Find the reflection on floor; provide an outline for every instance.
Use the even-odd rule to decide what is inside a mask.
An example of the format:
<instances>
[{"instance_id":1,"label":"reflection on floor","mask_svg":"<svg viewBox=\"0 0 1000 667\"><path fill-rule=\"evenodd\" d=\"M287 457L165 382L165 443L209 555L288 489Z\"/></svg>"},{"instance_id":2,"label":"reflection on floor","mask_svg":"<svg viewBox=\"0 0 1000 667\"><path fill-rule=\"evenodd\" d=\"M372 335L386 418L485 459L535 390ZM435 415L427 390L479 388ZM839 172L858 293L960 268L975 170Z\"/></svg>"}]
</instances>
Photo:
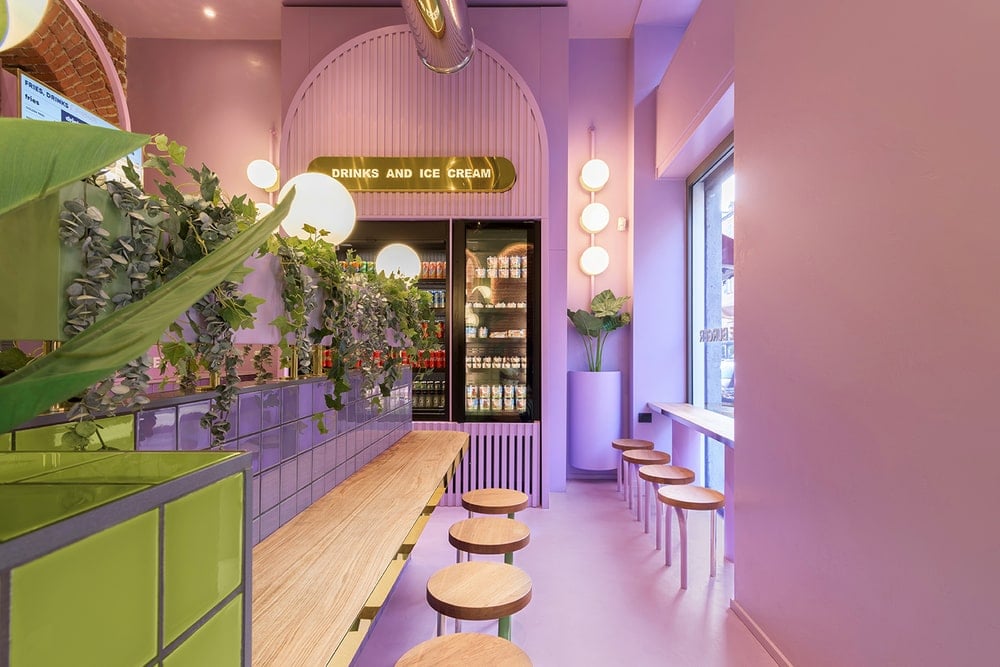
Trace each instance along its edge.
<instances>
[{"instance_id":1,"label":"reflection on floor","mask_svg":"<svg viewBox=\"0 0 1000 667\"><path fill-rule=\"evenodd\" d=\"M679 552L676 520L674 524L674 565L665 569L662 551L656 551L652 529L647 536L616 494L614 481L569 481L567 494L552 494L549 510L528 509L517 516L531 527L531 544L515 555L515 564L529 572L533 582L533 598L526 609L514 616L512 638L539 667L672 665L688 667L772 667L775 663L728 607L732 595L733 563L725 562L714 581L708 578L708 513L692 512L689 519L691 546L688 591L679 590ZM446 540L449 525L467 516L460 508L440 507L434 512L395 588L353 665L357 667L391 667L408 648L434 636L436 615L425 602L425 582L437 569L455 562L455 553ZM497 633L495 622L463 623L463 632ZM721 559L723 526L719 524Z\"/></svg>"}]
</instances>

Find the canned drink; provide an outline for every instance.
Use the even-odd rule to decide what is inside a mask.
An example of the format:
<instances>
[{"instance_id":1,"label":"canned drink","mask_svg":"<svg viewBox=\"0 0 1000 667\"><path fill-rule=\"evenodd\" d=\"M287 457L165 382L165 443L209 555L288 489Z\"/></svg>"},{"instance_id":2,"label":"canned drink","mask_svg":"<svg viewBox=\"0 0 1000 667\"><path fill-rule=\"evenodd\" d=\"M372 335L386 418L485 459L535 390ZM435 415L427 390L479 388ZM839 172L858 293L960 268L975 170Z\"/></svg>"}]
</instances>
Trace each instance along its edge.
<instances>
[{"instance_id":1,"label":"canned drink","mask_svg":"<svg viewBox=\"0 0 1000 667\"><path fill-rule=\"evenodd\" d=\"M500 267L498 273L498 278L505 279L510 278L510 271L508 267Z\"/></svg>"},{"instance_id":2,"label":"canned drink","mask_svg":"<svg viewBox=\"0 0 1000 667\"><path fill-rule=\"evenodd\" d=\"M502 385L496 384L491 386L491 397L502 398Z\"/></svg>"},{"instance_id":3,"label":"canned drink","mask_svg":"<svg viewBox=\"0 0 1000 667\"><path fill-rule=\"evenodd\" d=\"M505 255L501 255L498 259L499 263L499 268L503 269L504 268L510 268L510 257Z\"/></svg>"},{"instance_id":4,"label":"canned drink","mask_svg":"<svg viewBox=\"0 0 1000 667\"><path fill-rule=\"evenodd\" d=\"M478 397L478 387L475 385L466 385L466 398L473 398Z\"/></svg>"},{"instance_id":5,"label":"canned drink","mask_svg":"<svg viewBox=\"0 0 1000 667\"><path fill-rule=\"evenodd\" d=\"M510 268L515 268L520 269L522 265L521 260L521 256L515 255L509 257L510 264Z\"/></svg>"},{"instance_id":6,"label":"canned drink","mask_svg":"<svg viewBox=\"0 0 1000 667\"><path fill-rule=\"evenodd\" d=\"M503 400L503 411L513 411L515 408L515 398L506 398L506 396Z\"/></svg>"},{"instance_id":7,"label":"canned drink","mask_svg":"<svg viewBox=\"0 0 1000 667\"><path fill-rule=\"evenodd\" d=\"M487 268L497 268L497 264L498 264L496 256L487 256Z\"/></svg>"},{"instance_id":8,"label":"canned drink","mask_svg":"<svg viewBox=\"0 0 1000 667\"><path fill-rule=\"evenodd\" d=\"M526 398L515 398L515 409L519 412L524 412L526 409Z\"/></svg>"},{"instance_id":9,"label":"canned drink","mask_svg":"<svg viewBox=\"0 0 1000 667\"><path fill-rule=\"evenodd\" d=\"M515 279L520 279L522 271L519 267L511 267L510 272L510 278Z\"/></svg>"},{"instance_id":10,"label":"canned drink","mask_svg":"<svg viewBox=\"0 0 1000 667\"><path fill-rule=\"evenodd\" d=\"M487 269L482 267L476 267L475 270L475 277L481 279L486 277Z\"/></svg>"},{"instance_id":11,"label":"canned drink","mask_svg":"<svg viewBox=\"0 0 1000 667\"><path fill-rule=\"evenodd\" d=\"M490 401L491 409L495 411L502 411L502 398L497 397L493 397Z\"/></svg>"},{"instance_id":12,"label":"canned drink","mask_svg":"<svg viewBox=\"0 0 1000 667\"><path fill-rule=\"evenodd\" d=\"M503 395L505 399L509 397L510 398L515 398L515 385L511 384L506 384L508 385L504 385L503 391Z\"/></svg>"},{"instance_id":13,"label":"canned drink","mask_svg":"<svg viewBox=\"0 0 1000 667\"><path fill-rule=\"evenodd\" d=\"M527 388L525 384L517 384L516 387L515 394L517 398L526 398Z\"/></svg>"},{"instance_id":14,"label":"canned drink","mask_svg":"<svg viewBox=\"0 0 1000 667\"><path fill-rule=\"evenodd\" d=\"M478 411L480 406L480 402L478 398L471 397L466 399L466 406L469 411Z\"/></svg>"},{"instance_id":15,"label":"canned drink","mask_svg":"<svg viewBox=\"0 0 1000 667\"><path fill-rule=\"evenodd\" d=\"M479 391L478 393L480 398L488 398L490 395L490 385L486 384L480 384L479 387Z\"/></svg>"},{"instance_id":16,"label":"canned drink","mask_svg":"<svg viewBox=\"0 0 1000 667\"><path fill-rule=\"evenodd\" d=\"M478 330L478 334L479 338L488 338L489 334L488 328L485 326L480 326Z\"/></svg>"}]
</instances>

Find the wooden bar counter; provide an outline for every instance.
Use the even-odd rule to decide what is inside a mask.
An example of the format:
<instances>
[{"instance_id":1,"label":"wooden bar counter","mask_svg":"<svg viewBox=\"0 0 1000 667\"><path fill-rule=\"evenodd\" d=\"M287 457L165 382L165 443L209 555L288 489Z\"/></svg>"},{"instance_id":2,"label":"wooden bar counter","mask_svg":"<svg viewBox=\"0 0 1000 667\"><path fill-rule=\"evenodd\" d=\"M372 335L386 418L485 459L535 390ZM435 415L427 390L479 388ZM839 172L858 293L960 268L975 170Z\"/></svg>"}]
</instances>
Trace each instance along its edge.
<instances>
[{"instance_id":1,"label":"wooden bar counter","mask_svg":"<svg viewBox=\"0 0 1000 667\"><path fill-rule=\"evenodd\" d=\"M411 548L470 441L466 433L442 431L412 431L253 549L252 657L253 665L348 665L363 638L368 626L398 575Z\"/></svg>"}]
</instances>

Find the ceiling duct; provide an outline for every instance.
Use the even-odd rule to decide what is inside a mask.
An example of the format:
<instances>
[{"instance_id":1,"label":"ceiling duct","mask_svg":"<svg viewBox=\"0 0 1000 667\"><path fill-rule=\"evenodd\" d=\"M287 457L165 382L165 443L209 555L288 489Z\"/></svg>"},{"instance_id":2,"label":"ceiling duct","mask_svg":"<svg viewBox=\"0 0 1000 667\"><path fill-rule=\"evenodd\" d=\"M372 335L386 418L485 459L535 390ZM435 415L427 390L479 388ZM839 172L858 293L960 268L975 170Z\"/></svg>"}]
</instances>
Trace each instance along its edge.
<instances>
[{"instance_id":1,"label":"ceiling duct","mask_svg":"<svg viewBox=\"0 0 1000 667\"><path fill-rule=\"evenodd\" d=\"M470 62L474 52L475 42L473 31L469 22L466 0L401 0L415 42L418 54L425 66L437 73L453 73L458 71Z\"/></svg>"}]
</instances>

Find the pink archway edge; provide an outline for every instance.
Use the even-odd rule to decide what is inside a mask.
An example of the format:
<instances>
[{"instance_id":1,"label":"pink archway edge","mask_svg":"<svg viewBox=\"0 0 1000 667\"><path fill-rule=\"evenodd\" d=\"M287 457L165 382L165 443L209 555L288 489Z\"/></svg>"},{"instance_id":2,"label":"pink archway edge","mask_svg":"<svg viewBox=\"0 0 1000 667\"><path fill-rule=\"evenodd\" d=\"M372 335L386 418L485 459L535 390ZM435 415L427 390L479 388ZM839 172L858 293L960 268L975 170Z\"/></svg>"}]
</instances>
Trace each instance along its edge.
<instances>
[{"instance_id":1,"label":"pink archway edge","mask_svg":"<svg viewBox=\"0 0 1000 667\"><path fill-rule=\"evenodd\" d=\"M118 111L119 124L123 130L131 131L131 122L125 92L111 56L98 31L78 0L63 0L85 32L97 55L110 86Z\"/></svg>"}]
</instances>

